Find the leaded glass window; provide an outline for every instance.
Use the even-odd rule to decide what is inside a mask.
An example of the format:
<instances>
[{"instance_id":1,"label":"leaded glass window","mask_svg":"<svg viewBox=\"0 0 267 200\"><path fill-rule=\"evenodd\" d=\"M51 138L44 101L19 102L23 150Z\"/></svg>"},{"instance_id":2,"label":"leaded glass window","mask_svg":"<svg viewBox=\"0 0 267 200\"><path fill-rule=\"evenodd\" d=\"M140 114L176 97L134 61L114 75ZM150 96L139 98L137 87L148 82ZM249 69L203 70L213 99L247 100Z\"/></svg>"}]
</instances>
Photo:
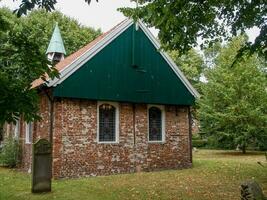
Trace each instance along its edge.
<instances>
[{"instance_id":1,"label":"leaded glass window","mask_svg":"<svg viewBox=\"0 0 267 200\"><path fill-rule=\"evenodd\" d=\"M115 142L116 140L116 108L113 106L109 104L103 104L99 106L99 142Z\"/></svg>"},{"instance_id":2,"label":"leaded glass window","mask_svg":"<svg viewBox=\"0 0 267 200\"><path fill-rule=\"evenodd\" d=\"M149 110L149 141L162 141L162 112L159 108L155 107L150 107Z\"/></svg>"}]
</instances>

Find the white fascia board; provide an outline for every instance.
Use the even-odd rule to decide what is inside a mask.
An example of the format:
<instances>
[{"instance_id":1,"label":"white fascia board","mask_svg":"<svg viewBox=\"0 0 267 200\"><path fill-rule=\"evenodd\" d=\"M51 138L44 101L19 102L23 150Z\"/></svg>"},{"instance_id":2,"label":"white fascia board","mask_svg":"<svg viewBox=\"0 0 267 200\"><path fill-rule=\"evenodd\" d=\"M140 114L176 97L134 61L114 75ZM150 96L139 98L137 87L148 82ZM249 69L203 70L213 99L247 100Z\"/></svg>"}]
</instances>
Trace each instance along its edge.
<instances>
[{"instance_id":1,"label":"white fascia board","mask_svg":"<svg viewBox=\"0 0 267 200\"><path fill-rule=\"evenodd\" d=\"M128 19L108 34L91 48L84 53L63 69L60 73L60 77L53 80L49 80L49 83L46 85L49 87L54 87L59 84L63 82L66 79L73 73L81 67L88 61L104 48L109 44L116 38L133 24L133 20L132 19Z\"/></svg>"},{"instance_id":2,"label":"white fascia board","mask_svg":"<svg viewBox=\"0 0 267 200\"><path fill-rule=\"evenodd\" d=\"M139 25L143 31L150 40L155 47L166 61L178 77L183 83L194 97L199 98L200 96L200 95L197 91L191 84L187 79L182 72L174 62L169 56L168 54L161 50L160 49L160 45L159 43L153 35L149 30L144 24L141 20L138 20Z\"/></svg>"}]
</instances>

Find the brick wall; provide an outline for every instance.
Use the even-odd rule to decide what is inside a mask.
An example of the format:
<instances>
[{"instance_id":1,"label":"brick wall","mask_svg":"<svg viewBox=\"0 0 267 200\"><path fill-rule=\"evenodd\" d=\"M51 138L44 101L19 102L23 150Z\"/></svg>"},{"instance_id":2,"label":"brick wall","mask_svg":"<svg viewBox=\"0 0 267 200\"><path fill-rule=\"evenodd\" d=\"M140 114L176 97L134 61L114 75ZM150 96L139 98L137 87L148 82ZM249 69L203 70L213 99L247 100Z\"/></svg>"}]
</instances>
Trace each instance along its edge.
<instances>
[{"instance_id":1,"label":"brick wall","mask_svg":"<svg viewBox=\"0 0 267 200\"><path fill-rule=\"evenodd\" d=\"M191 166L189 143L189 132L188 107L182 106L165 106L165 132L166 138L164 143L148 143L148 122L147 105L143 104L119 103L119 143L115 144L101 144L97 143L97 101L66 99L61 99L54 102L53 159L53 176L56 178L70 178L84 176L88 176L105 175L121 173L129 173L139 171L147 171L169 169L185 168ZM50 113L50 104L46 94L40 94L40 113L42 120L34 123L33 142L40 138L45 138L49 139ZM20 135L22 147L22 161L21 168L28 172L31 167L32 144L25 144L26 123L21 120L20 131Z\"/></svg>"},{"instance_id":2,"label":"brick wall","mask_svg":"<svg viewBox=\"0 0 267 200\"><path fill-rule=\"evenodd\" d=\"M153 170L182 168L191 166L189 146L188 108L180 106L165 106L166 126L166 143L158 144L148 142L148 130L147 105L143 104L139 104L119 103L119 118L120 122L119 131L119 144L97 144L97 101L62 99L55 102L54 144L53 174L55 178L103 175L141 171L149 171Z\"/></svg>"},{"instance_id":3,"label":"brick wall","mask_svg":"<svg viewBox=\"0 0 267 200\"><path fill-rule=\"evenodd\" d=\"M49 100L46 95L45 93L40 93L39 103L40 107L39 114L42 118L42 120L33 122L33 142L35 142L39 139L41 138L45 138L49 140L49 136L50 118L50 105ZM25 171L29 172L31 171L32 151L32 144L27 144L26 141L26 122L21 119L20 122L20 140L22 152L21 166L20 167Z\"/></svg>"}]
</instances>

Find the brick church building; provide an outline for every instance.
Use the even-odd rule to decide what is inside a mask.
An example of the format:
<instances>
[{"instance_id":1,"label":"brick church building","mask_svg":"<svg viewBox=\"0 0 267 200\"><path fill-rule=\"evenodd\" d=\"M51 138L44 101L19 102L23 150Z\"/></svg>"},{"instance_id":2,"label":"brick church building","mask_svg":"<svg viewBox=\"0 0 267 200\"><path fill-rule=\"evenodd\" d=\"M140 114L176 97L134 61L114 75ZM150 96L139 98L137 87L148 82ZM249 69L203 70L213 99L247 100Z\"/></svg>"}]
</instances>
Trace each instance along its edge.
<instances>
[{"instance_id":1,"label":"brick church building","mask_svg":"<svg viewBox=\"0 0 267 200\"><path fill-rule=\"evenodd\" d=\"M127 19L76 52L65 58L65 50L58 26L55 29L47 51L48 59L58 62L56 66L61 76L52 80L48 78L46 82L40 79L34 81L32 87L38 91L40 96L40 111L41 121L27 123L21 120L15 126L7 125L6 130L8 134L12 132L20 139L22 147L22 156L21 167L27 171L31 171L31 165L32 143L41 138L46 138L53 143L53 178L65 178L114 174L167 169L174 169L191 167L192 163L191 140L191 119L190 108L193 104L198 94L169 56L160 49L160 45L145 25L140 21L134 23L132 19Z\"/></svg>"}]
</instances>

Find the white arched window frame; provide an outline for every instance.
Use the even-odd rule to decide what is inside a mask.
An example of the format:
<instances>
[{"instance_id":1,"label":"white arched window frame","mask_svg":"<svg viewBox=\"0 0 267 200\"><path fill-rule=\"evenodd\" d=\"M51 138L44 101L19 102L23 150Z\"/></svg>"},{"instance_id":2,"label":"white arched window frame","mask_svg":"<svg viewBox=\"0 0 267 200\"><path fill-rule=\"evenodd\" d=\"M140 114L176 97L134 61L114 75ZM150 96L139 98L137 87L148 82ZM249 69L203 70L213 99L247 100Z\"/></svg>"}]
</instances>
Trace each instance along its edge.
<instances>
[{"instance_id":1,"label":"white arched window frame","mask_svg":"<svg viewBox=\"0 0 267 200\"><path fill-rule=\"evenodd\" d=\"M20 132L20 119L17 119L16 121L14 133L14 138L17 139L19 138Z\"/></svg>"},{"instance_id":2,"label":"white arched window frame","mask_svg":"<svg viewBox=\"0 0 267 200\"><path fill-rule=\"evenodd\" d=\"M147 113L148 129L147 127L148 131L148 134L147 135L149 144L150 143L164 143L166 138L165 129L165 106L161 105L148 105L147 109ZM161 140L150 140L150 125L149 112L150 108L152 108L153 107L158 108L161 112Z\"/></svg>"},{"instance_id":3,"label":"white arched window frame","mask_svg":"<svg viewBox=\"0 0 267 200\"><path fill-rule=\"evenodd\" d=\"M114 102L106 102L102 101L97 103L97 142L101 144L112 144L119 143L119 107L118 103ZM100 120L99 115L100 117L100 113L99 109L102 104L107 104L113 106L115 109L115 139L112 141L101 141L100 138Z\"/></svg>"},{"instance_id":4,"label":"white arched window frame","mask_svg":"<svg viewBox=\"0 0 267 200\"><path fill-rule=\"evenodd\" d=\"M30 123L26 123L26 127L25 130L26 128L25 133L25 143L27 144L31 144L32 143L33 131L33 122L28 122Z\"/></svg>"}]
</instances>

